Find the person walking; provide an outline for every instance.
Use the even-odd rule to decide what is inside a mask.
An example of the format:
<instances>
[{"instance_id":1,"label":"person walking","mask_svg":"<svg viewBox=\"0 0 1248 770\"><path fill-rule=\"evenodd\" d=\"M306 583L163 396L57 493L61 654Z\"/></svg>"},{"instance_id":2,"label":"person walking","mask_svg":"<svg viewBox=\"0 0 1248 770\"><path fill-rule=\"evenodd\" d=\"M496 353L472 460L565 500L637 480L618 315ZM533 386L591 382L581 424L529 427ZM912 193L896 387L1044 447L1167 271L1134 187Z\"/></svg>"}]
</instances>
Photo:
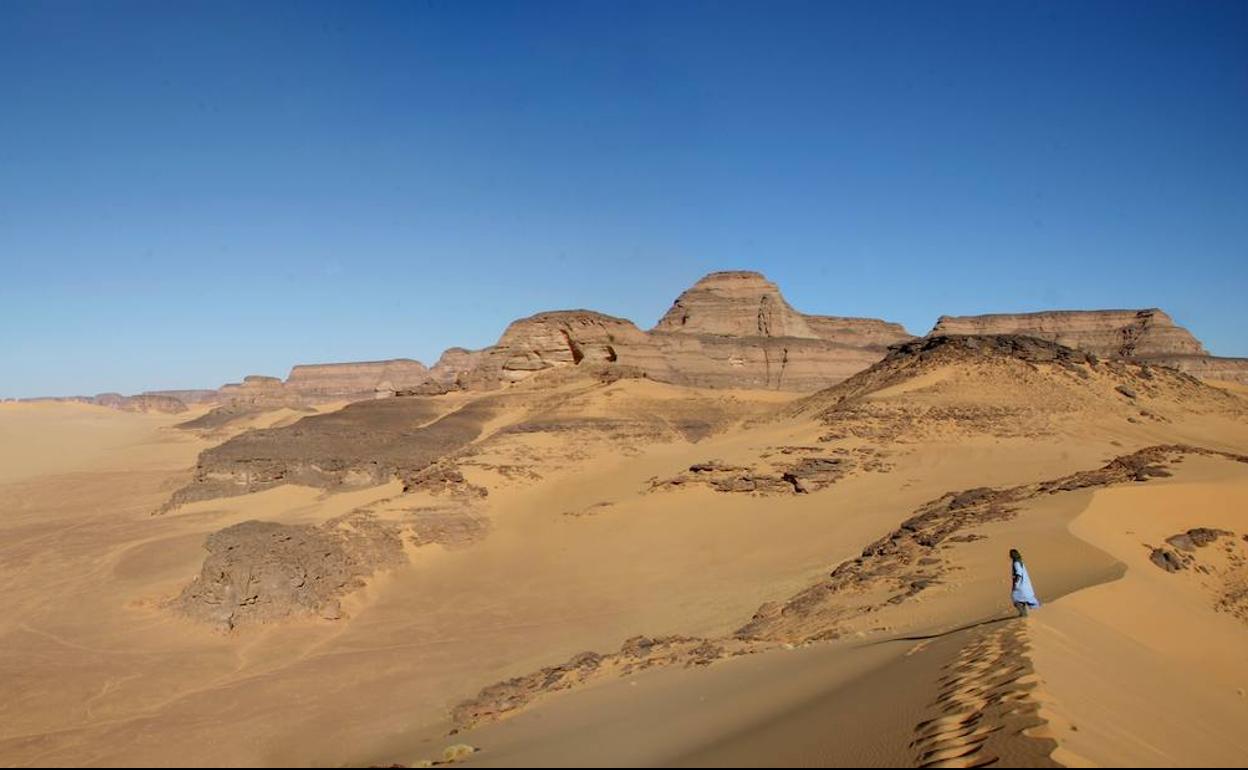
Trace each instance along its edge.
<instances>
[{"instance_id":1,"label":"person walking","mask_svg":"<svg viewBox=\"0 0 1248 770\"><path fill-rule=\"evenodd\" d=\"M1039 608L1040 603L1036 595L1027 569L1023 562L1021 554L1017 549L1011 549L1009 553L1012 566L1012 585L1011 600L1020 617L1027 617L1030 608Z\"/></svg>"}]
</instances>

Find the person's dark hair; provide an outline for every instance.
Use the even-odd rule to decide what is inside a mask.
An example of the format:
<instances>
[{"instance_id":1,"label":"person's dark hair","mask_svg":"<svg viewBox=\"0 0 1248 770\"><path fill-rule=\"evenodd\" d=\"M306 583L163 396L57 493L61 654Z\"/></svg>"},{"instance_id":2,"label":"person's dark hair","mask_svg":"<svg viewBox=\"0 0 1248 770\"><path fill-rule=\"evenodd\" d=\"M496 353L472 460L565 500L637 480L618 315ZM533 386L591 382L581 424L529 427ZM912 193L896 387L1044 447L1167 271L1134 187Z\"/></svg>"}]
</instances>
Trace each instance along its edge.
<instances>
[{"instance_id":1,"label":"person's dark hair","mask_svg":"<svg viewBox=\"0 0 1248 770\"><path fill-rule=\"evenodd\" d=\"M1009 554L1013 561L1022 561L1021 553L1016 549L1010 549Z\"/></svg>"}]
</instances>

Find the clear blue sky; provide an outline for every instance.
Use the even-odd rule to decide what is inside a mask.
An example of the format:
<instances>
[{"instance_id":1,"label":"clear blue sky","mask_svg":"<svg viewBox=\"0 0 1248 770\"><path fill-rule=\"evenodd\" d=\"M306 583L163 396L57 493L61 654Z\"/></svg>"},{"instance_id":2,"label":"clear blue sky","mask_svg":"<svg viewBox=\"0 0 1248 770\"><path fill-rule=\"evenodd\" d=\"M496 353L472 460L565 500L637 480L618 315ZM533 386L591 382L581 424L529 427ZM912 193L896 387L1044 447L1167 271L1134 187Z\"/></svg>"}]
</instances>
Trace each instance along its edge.
<instances>
[{"instance_id":1,"label":"clear blue sky","mask_svg":"<svg viewBox=\"0 0 1248 770\"><path fill-rule=\"evenodd\" d=\"M648 329L684 287L712 269L765 271L800 311L896 319L921 335L939 315L1057 308L1164 307L1221 355L1248 355L1248 2L733 3L625 2L57 2L0 1L0 397L217 385L249 373L285 374L292 363L412 357L431 363L444 347L490 345L510 320L542 310L582 306L629 318Z\"/></svg>"}]
</instances>

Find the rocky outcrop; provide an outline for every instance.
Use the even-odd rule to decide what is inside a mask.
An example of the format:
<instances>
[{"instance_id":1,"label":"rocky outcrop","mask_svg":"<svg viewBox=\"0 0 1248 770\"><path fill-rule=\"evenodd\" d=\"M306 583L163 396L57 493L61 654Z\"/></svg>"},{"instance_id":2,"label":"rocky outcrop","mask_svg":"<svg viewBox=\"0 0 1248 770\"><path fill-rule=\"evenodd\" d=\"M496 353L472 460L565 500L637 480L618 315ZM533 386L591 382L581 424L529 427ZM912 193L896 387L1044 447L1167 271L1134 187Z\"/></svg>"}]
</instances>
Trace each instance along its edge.
<instances>
[{"instance_id":1,"label":"rocky outcrop","mask_svg":"<svg viewBox=\"0 0 1248 770\"><path fill-rule=\"evenodd\" d=\"M286 389L307 400L344 399L357 399L370 397L379 390L393 391L415 387L429 379L429 370L421 362L410 359L394 359L382 361L295 365L284 384Z\"/></svg>"},{"instance_id":2,"label":"rocky outcrop","mask_svg":"<svg viewBox=\"0 0 1248 770\"><path fill-rule=\"evenodd\" d=\"M1206 381L1221 382L1230 382L1248 385L1248 358L1186 355L1182 356L1160 356L1149 358L1150 362L1174 368Z\"/></svg>"},{"instance_id":3,"label":"rocky outcrop","mask_svg":"<svg viewBox=\"0 0 1248 770\"><path fill-rule=\"evenodd\" d=\"M149 413L150 412L173 414L185 412L189 408L182 401L172 396L144 394L137 396L127 397L114 407L124 411Z\"/></svg>"},{"instance_id":4,"label":"rocky outcrop","mask_svg":"<svg viewBox=\"0 0 1248 770\"><path fill-rule=\"evenodd\" d=\"M245 494L287 483L301 484L329 489L380 484L397 477L407 482L441 458L473 441L497 409L492 396L485 396L447 415L436 400L418 397L369 400L353 403L338 411L306 417L290 425L247 431L201 453L191 483L174 493L164 510L194 501Z\"/></svg>"},{"instance_id":5,"label":"rocky outcrop","mask_svg":"<svg viewBox=\"0 0 1248 770\"><path fill-rule=\"evenodd\" d=\"M881 359L891 344L912 338L900 325L872 319L804 315L791 308L773 283L756 272L724 272L711 274L683 293L651 332L644 332L627 320L585 310L541 313L512 323L497 344L481 352L477 365L460 379L470 387L490 389L518 381L546 369L592 363L635 367L653 380L691 386L812 391L840 381Z\"/></svg>"},{"instance_id":6,"label":"rocky outcrop","mask_svg":"<svg viewBox=\"0 0 1248 770\"><path fill-rule=\"evenodd\" d=\"M240 383L227 383L218 390L220 400L227 404L244 405L275 408L282 406L292 406L300 403L297 395L287 391L280 378L261 375L249 375Z\"/></svg>"},{"instance_id":7,"label":"rocky outcrop","mask_svg":"<svg viewBox=\"0 0 1248 770\"><path fill-rule=\"evenodd\" d=\"M758 273L745 271L728 271L708 274L680 296L653 329L657 332L699 334L738 337L784 337L818 339L819 335L812 329L805 316L793 309L782 296L777 286Z\"/></svg>"},{"instance_id":8,"label":"rocky outcrop","mask_svg":"<svg viewBox=\"0 0 1248 770\"><path fill-rule=\"evenodd\" d=\"M736 337L696 334L651 332L651 336L666 363L666 372L650 375L655 379L688 386L714 388L748 388L808 392L839 382L879 360L887 352L884 347L846 345L815 338Z\"/></svg>"},{"instance_id":9,"label":"rocky outcrop","mask_svg":"<svg viewBox=\"0 0 1248 770\"><path fill-rule=\"evenodd\" d=\"M90 396L48 397L22 399L18 401L29 403L79 403L104 407L123 411L141 413L180 413L188 410L186 404L179 399L171 396L148 393L136 396L127 396L111 392Z\"/></svg>"},{"instance_id":10,"label":"rocky outcrop","mask_svg":"<svg viewBox=\"0 0 1248 770\"><path fill-rule=\"evenodd\" d=\"M1185 329L1179 326L1163 311L1155 309L1137 310L1058 311L1018 314L1002 314L939 318L929 336L1011 334L1037 337L1106 357L1121 358L1145 358L1157 356L1207 355L1201 343Z\"/></svg>"},{"instance_id":11,"label":"rocky outcrop","mask_svg":"<svg viewBox=\"0 0 1248 770\"><path fill-rule=\"evenodd\" d=\"M649 337L630 321L587 310L544 312L510 324L497 344L483 351L475 368L463 377L467 385L478 388L490 388L519 381L543 370L587 364L612 364L637 367L658 379L666 379L668 363Z\"/></svg>"},{"instance_id":12,"label":"rocky outcrop","mask_svg":"<svg viewBox=\"0 0 1248 770\"><path fill-rule=\"evenodd\" d=\"M1038 338L1015 335L952 335L922 338L894 346L886 358L843 382L788 405L783 414L817 418L828 427L823 440L858 438L881 442L963 438L974 434L1006 438L1036 438L1083 430L1089 420L1121 420L1126 424L1164 423L1202 414L1218 414L1238 420L1248 413L1241 398L1176 370L1135 360L1109 359Z\"/></svg>"},{"instance_id":13,"label":"rocky outcrop","mask_svg":"<svg viewBox=\"0 0 1248 770\"><path fill-rule=\"evenodd\" d=\"M1136 359L1174 368L1205 380L1218 380L1248 384L1248 359L1210 356L1199 340L1159 308L1139 310L1058 311L1019 314L1001 314L956 317L942 316L928 336L956 334L1021 334L1048 340L1106 357Z\"/></svg>"},{"instance_id":14,"label":"rocky outcrop","mask_svg":"<svg viewBox=\"0 0 1248 770\"><path fill-rule=\"evenodd\" d=\"M455 385L477 366L483 356L484 351L474 351L459 347L452 347L444 351L435 364L429 371L430 381L449 386Z\"/></svg>"},{"instance_id":15,"label":"rocky outcrop","mask_svg":"<svg viewBox=\"0 0 1248 770\"><path fill-rule=\"evenodd\" d=\"M183 389L179 390L164 390L144 391L141 396L157 396L172 397L187 405L216 402L220 397L217 389Z\"/></svg>"},{"instance_id":16,"label":"rocky outcrop","mask_svg":"<svg viewBox=\"0 0 1248 770\"><path fill-rule=\"evenodd\" d=\"M402 563L404 557L398 528L358 513L319 525L290 525L252 520L229 527L208 536L204 546L208 553L199 575L171 603L172 608L193 619L229 631L241 625L265 623L302 615L336 619L341 613L339 598L363 585L364 579L379 569Z\"/></svg>"}]
</instances>

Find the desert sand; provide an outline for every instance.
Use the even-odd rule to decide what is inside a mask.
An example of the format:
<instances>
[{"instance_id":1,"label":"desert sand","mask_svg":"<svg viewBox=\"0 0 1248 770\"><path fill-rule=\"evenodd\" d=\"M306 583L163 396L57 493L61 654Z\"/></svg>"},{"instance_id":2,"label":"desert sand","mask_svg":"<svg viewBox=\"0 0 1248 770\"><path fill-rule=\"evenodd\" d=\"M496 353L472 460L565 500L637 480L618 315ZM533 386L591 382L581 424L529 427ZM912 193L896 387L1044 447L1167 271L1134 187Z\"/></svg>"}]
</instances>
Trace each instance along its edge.
<instances>
[{"instance_id":1,"label":"desert sand","mask_svg":"<svg viewBox=\"0 0 1248 770\"><path fill-rule=\"evenodd\" d=\"M1241 396L1160 366L1098 359L1042 340L1004 336L935 338L903 343L878 365L819 393L691 387L590 360L547 369L505 388L256 411L221 422L198 422L208 404L181 414L141 414L76 403L0 404L0 584L9 606L0 621L0 761L7 765L415 765L459 744L475 747L463 764L646 765L1244 765L1248 635L1248 405ZM1008 548L1021 548L1045 606L1018 620L1009 603Z\"/></svg>"}]
</instances>

